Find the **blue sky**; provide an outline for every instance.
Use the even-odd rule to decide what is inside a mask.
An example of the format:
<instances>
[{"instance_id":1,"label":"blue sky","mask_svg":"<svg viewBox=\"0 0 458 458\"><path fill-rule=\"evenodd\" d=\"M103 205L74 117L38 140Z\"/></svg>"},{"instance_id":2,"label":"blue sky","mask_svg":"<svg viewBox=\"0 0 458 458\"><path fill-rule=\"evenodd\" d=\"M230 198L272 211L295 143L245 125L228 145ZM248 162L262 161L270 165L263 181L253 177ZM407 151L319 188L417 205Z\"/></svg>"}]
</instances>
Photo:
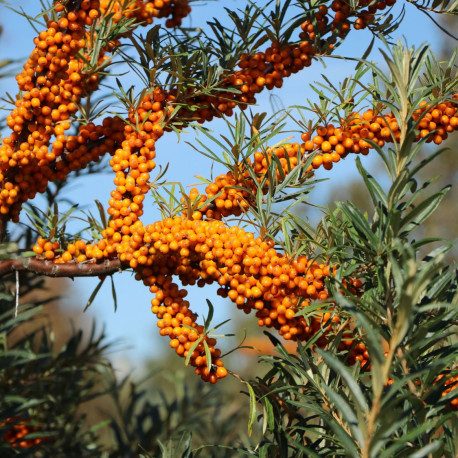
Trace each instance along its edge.
<instances>
[{"instance_id":1,"label":"blue sky","mask_svg":"<svg viewBox=\"0 0 458 458\"><path fill-rule=\"evenodd\" d=\"M110 282L106 281L91 308L91 313L101 322L105 323L109 340L123 343L129 347L111 356L120 364L133 369L139 366L142 360L157 354L159 346L163 347L168 345L167 339L159 339L155 318L150 311L151 293L128 273L115 276L118 301L118 311L114 313ZM286 107L303 104L308 97L313 100L317 97L308 85L314 81L325 82L320 75L324 73L335 85L354 71L355 61L327 58L324 63L326 68L319 61L314 61L311 67L285 81L283 88L259 96L258 104L252 111L266 112L271 116L276 106ZM181 181L185 186L197 182L196 174L209 178L212 164L184 142L194 143L195 133L190 131L178 142L175 133L166 134L157 144L157 162L163 166L170 164L166 179L172 181ZM13 57L23 61L33 48L32 40L36 34L25 18L13 13L3 5L0 5L0 23L5 30L0 38L0 60ZM445 35L423 14L406 2L398 2L406 5L406 15L403 24L394 34L394 38L404 37L409 45L418 46L425 41L435 50L439 50ZM112 186L112 175L107 173L76 180L66 191L66 196L83 205L87 205L97 215L93 202L96 198L106 206ZM204 26L206 21L216 17L222 20L226 14L223 7L236 8L244 3L240 0L195 3L191 16L183 21L186 26ZM234 307L231 303L219 299L215 294L216 288L207 287L202 290L192 289L189 296L192 308L200 314L206 313L205 299L210 298L216 307L216 321L222 321L232 314ZM372 36L366 31L353 31L338 51L339 56L361 57L369 44ZM76 279L69 289L67 301L77 305L82 310L93 289L98 283L98 279ZM351 157L326 174L335 183L356 177L354 162ZM16 9L23 7L30 15L39 12L39 3L35 0L17 0L12 3ZM143 219L145 224L158 220L160 216L150 198L147 202ZM1 97L5 92L16 93L15 80L11 78L2 80L0 88ZM220 120L206 126L218 133L228 133L225 123ZM324 202L326 183L311 197L314 203ZM130 86L132 80L130 74L124 77L126 87ZM374 51L372 60L381 61L379 52ZM217 175L221 170L215 167L212 174ZM372 159L368 157L363 159L368 165ZM224 329L231 332L230 325ZM39 205L40 197L35 201Z\"/></svg>"}]
</instances>

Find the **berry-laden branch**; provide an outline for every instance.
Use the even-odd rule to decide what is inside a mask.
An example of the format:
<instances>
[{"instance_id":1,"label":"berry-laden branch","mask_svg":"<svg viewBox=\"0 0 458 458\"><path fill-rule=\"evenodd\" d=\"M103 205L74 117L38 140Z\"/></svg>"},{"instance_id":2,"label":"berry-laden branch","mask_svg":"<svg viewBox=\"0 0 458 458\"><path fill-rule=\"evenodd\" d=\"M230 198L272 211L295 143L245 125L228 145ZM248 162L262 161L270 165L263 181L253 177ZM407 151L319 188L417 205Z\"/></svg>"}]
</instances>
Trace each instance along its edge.
<instances>
[{"instance_id":1,"label":"berry-laden branch","mask_svg":"<svg viewBox=\"0 0 458 458\"><path fill-rule=\"evenodd\" d=\"M69 2L66 9L61 2L56 2L55 11L62 14L59 20L48 20L48 29L34 39L35 48L17 79L19 89L24 92L16 103L16 107L7 118L7 124L13 131L0 148L0 180L3 184L0 199L0 214L7 214L17 223L22 203L44 191L49 181L62 180L72 171L84 168L90 163L98 161L104 153L112 154L122 141L122 122L117 118L105 118L101 127L90 124L80 127L76 135L65 135L71 127L70 118L77 112L80 101L97 89L101 71L110 61L109 57L123 36L140 24L151 23L154 18L173 16L165 24L170 27L177 26L190 10L187 0L151 2L119 2L92 0ZM251 55L242 55L239 64L240 69L221 81L222 87L238 88L239 92L219 90L216 94L191 96L187 92L179 94L188 103L200 107L194 111L183 109L173 122L186 124L190 119L202 122L211 120L214 116L231 115L237 104L242 108L256 101L255 94L267 88L281 87L283 79L309 66L315 54L330 54L338 37L344 38L350 29L352 17L365 16L364 25L374 20L374 13L394 3L380 2L364 10L370 1L362 0L354 10L338 1L332 3L333 19L325 6L320 7L315 17L318 34L310 20L303 23L300 44L274 43L265 52L255 52ZM180 103L176 89L163 94L160 101L167 100L167 105L156 109L157 115L150 120L157 128L166 123L171 103ZM110 34L101 36L96 33L109 23L114 23ZM355 28L361 28L357 18L354 23Z\"/></svg>"},{"instance_id":2,"label":"berry-laden branch","mask_svg":"<svg viewBox=\"0 0 458 458\"><path fill-rule=\"evenodd\" d=\"M322 165L326 170L351 153L367 154L374 144L381 146L387 141L398 142L398 127L394 115L368 111L363 114L353 113L337 127L330 125L317 127L316 136L304 131L301 142L255 153L254 159L239 166L240 173L220 176L207 188L200 207L191 217L181 216L146 225L142 221L144 200L150 189L150 174L156 165L156 143L173 124L183 126L192 121L202 122L233 113L234 107L244 108L255 101L255 95L263 90L282 86L283 79L309 66L314 56L330 54L352 25L359 30L376 21L376 14L395 2L360 0L352 10L349 2L333 1L330 10L323 5L301 24L300 42L276 41L263 52L257 51L241 56L238 70L224 73L218 91L203 94L156 86L147 88L138 104L130 108L125 122L118 117L106 117L100 126L92 123L81 125L73 136L68 134L81 101L98 88L100 74L123 37L139 25L150 24L154 18L169 17L166 26L177 26L190 10L187 0L134 1L130 2L83 0L79 2L55 2L55 12L61 16L47 22L48 28L34 40L35 48L17 79L21 93L7 122L12 131L0 148L0 212L4 220L18 221L22 204L44 190L49 182L66 178L68 174L99 160L106 152L111 155L110 165L115 175L108 211L110 219L98 242L89 243L79 240L61 247L58 242L40 238L34 248L37 259L3 261L0 265L0 272L26 269L47 275L62 276L105 275L129 266L154 295L151 311L157 315L161 335L167 335L177 354L186 358L203 380L214 383L227 375L216 341L208 335L185 299L187 291L178 287L173 278L178 277L183 285L220 283L219 295L229 298L246 313L255 310L259 325L275 328L285 339L305 341L321 332L315 346L324 347L329 343L327 337L342 319L337 314L323 313L308 321L298 313L312 301L329 299L324 280L332 274L333 267L302 256L295 258L276 250L272 241L258 237L238 227L228 227L221 218L240 214L257 204L251 197L261 182L268 186L265 176L275 155L283 171L277 170L277 180L305 162L313 152L314 156L305 172L309 176ZM448 101L436 106L423 105L414 115L421 129L417 140L427 136L437 144L457 127L456 102ZM352 328L347 325L339 349L347 349L346 363L369 367L369 356L365 344L358 341ZM359 279L346 279L341 287L359 295L363 286ZM102 37L98 32L108 22L112 24L111 33ZM207 198L218 197L206 205ZM173 108L180 104L178 115Z\"/></svg>"},{"instance_id":3,"label":"berry-laden branch","mask_svg":"<svg viewBox=\"0 0 458 458\"><path fill-rule=\"evenodd\" d=\"M253 161L247 158L248 164L240 164L237 174L230 172L219 176L206 187L206 194L199 197L199 201L195 204L198 209L192 218L199 219L204 215L208 218L220 220L224 217L239 216L250 206L255 206L256 185L263 183L263 194L267 193L269 184L268 173L275 156L279 161L281 168L277 168L275 178L277 182L297 166L306 162L309 156L313 154L312 162L304 171L309 174L322 166L327 170L331 170L334 164L345 158L350 154L358 154L367 155L375 144L382 148L386 143L399 141L401 133L394 114L376 114L372 108L361 114L352 112L347 119L342 119L339 128L331 124L316 127L315 135L310 132L304 132L301 136L303 143L286 144L275 148L267 148L265 152L255 152ZM448 134L458 129L457 103L453 101L444 102L434 106L428 106L427 102L423 101L420 108L413 113L413 121L418 123L419 132L415 141L426 138L426 142L433 142L438 145L447 138ZM200 194L194 187L189 196L192 203ZM247 168L253 169L257 177L255 182ZM453 99L458 100L458 94L454 94Z\"/></svg>"},{"instance_id":4,"label":"berry-laden branch","mask_svg":"<svg viewBox=\"0 0 458 458\"><path fill-rule=\"evenodd\" d=\"M84 0L80 2L68 2L67 8L60 2L56 2L55 11L63 13L59 20L48 20L47 29L34 39L35 48L24 66L24 70L16 77L21 94L16 103L16 107L7 118L7 124L14 133L4 139L0 151L0 180L3 184L0 199L0 214L9 214L12 221L17 221L22 203L45 191L47 184L51 181L64 179L70 172L84 168L90 163L98 161L102 155L114 152L122 138L119 134L123 128L123 122L116 118L105 118L101 127L90 124L80 127L76 135L65 135L71 127L70 118L77 112L80 101L97 89L101 71L110 59L108 55L118 44L121 37L141 22L152 22L153 17L173 16L168 26L177 25L188 10L186 1L162 2L162 8L153 8L151 2L118 2L91 0ZM96 32L108 23L113 21L112 33L101 37Z\"/></svg>"}]
</instances>

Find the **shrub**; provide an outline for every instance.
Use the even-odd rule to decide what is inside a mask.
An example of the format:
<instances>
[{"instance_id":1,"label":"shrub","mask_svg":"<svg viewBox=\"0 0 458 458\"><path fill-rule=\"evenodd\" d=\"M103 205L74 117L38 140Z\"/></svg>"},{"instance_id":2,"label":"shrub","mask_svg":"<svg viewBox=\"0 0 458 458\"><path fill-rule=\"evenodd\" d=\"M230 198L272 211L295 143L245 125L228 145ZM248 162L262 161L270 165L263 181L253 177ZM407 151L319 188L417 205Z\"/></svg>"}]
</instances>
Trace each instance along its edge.
<instances>
[{"instance_id":1,"label":"shrub","mask_svg":"<svg viewBox=\"0 0 458 458\"><path fill-rule=\"evenodd\" d=\"M188 0L126 1L72 0L55 2L43 15L46 24L34 40L35 47L17 78L19 93L6 120L7 132L0 146L0 232L5 248L0 275L19 271L57 277L98 276L103 280L127 269L155 295L150 304L162 336L169 336L171 346L204 382L216 383L231 373L248 391L251 406L248 423L250 433L257 418L256 405L263 406L261 438L238 444L194 447L186 433L182 449L175 436L161 453L179 454L232 453L265 456L443 456L455 456L453 437L456 426L456 277L451 267L441 261L454 245L434 238L418 238L416 231L433 214L450 187L430 193L431 179L419 184L419 173L445 151L437 146L458 128L455 57L441 64L425 45L416 50L402 43L388 44L390 35L404 20L391 14L395 1L280 2L228 12L231 28L214 19L207 30L181 28L182 20L191 10ZM274 328L283 339L297 342L297 353L289 354L273 334L280 356L264 357L271 369L249 382L226 368L212 323L213 305L202 325L186 299L188 285L204 286L219 283L218 293L246 313L255 312L260 327ZM332 55L353 29L368 28L375 37L351 77L345 78L339 86L315 87L321 103L289 110L268 119L266 114L246 114L260 92L282 87L284 79L309 67L314 60ZM356 166L372 203L366 214L351 202L339 202L325 210L317 227L302 217L297 210L325 174L347 156L377 154L385 167L385 177L375 178L356 157ZM156 165L156 142L171 131L184 136L187 128L199 132L196 149L228 170L207 181L204 192L163 181L166 170L151 178ZM94 173L98 163L113 171L114 179L107 210L97 201L100 221L89 213L85 230L69 231L75 207L62 214L58 208L60 190L85 168ZM21 400L25 418L9 412L2 423L7 444L63 449L51 434L26 425L40 414ZM94 94L113 79L111 71L116 56L137 73L144 86L139 92L124 87L119 77L115 94L124 111L109 114L94 101ZM30 216L21 251L8 242L7 223L19 224L22 210ZM142 219L146 197L152 196L164 218L149 225ZM289 116L296 117L299 129L297 142L277 142ZM414 2L419 10L455 14L453 2ZM216 117L227 120L229 134L218 137L204 126ZM116 426L118 453L135 453L125 424L124 439ZM369 60L375 40L382 42L386 70ZM28 203L39 193L46 193L50 207L42 210ZM152 431L140 439L155 454L152 438L158 438ZM419 158L420 149L428 142L436 146L426 158ZM163 17L173 33L151 23ZM39 236L35 244L29 242L32 226ZM17 426L30 432L24 437L14 433ZM137 31L140 26L149 28L144 36Z\"/></svg>"}]
</instances>

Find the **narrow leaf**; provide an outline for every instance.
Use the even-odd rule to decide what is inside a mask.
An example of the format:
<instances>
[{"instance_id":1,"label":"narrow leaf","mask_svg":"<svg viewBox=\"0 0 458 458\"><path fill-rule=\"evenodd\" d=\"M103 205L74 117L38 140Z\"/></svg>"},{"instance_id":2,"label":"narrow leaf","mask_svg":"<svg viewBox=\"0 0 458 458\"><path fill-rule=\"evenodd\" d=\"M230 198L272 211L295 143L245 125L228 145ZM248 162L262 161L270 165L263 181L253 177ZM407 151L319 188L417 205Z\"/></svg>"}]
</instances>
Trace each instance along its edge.
<instances>
[{"instance_id":1,"label":"narrow leaf","mask_svg":"<svg viewBox=\"0 0 458 458\"><path fill-rule=\"evenodd\" d=\"M106 277L105 277L103 278L102 278L92 293L83 311L84 312L88 309L93 302L98 293L102 286L104 282Z\"/></svg>"}]
</instances>

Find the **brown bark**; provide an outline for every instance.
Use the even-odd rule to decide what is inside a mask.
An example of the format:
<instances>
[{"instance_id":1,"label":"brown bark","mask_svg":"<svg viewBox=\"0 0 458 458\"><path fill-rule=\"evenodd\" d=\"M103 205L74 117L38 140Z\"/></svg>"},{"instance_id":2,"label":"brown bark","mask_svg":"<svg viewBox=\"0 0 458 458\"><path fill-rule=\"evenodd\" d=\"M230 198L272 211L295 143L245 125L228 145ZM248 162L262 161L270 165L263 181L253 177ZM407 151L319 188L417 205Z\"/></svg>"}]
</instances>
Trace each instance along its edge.
<instances>
[{"instance_id":1,"label":"brown bark","mask_svg":"<svg viewBox=\"0 0 458 458\"><path fill-rule=\"evenodd\" d=\"M4 240L6 236L7 224L8 220L7 215L2 215L4 214L0 215L0 242L1 244Z\"/></svg>"},{"instance_id":2,"label":"brown bark","mask_svg":"<svg viewBox=\"0 0 458 458\"><path fill-rule=\"evenodd\" d=\"M53 277L91 277L103 275L110 275L117 272L121 272L126 267L122 265L121 261L117 259L111 260L106 260L100 263L79 263L73 262L58 264L48 260L41 260L33 258L22 258L0 261L0 277L14 271L27 271L42 275Z\"/></svg>"}]
</instances>

